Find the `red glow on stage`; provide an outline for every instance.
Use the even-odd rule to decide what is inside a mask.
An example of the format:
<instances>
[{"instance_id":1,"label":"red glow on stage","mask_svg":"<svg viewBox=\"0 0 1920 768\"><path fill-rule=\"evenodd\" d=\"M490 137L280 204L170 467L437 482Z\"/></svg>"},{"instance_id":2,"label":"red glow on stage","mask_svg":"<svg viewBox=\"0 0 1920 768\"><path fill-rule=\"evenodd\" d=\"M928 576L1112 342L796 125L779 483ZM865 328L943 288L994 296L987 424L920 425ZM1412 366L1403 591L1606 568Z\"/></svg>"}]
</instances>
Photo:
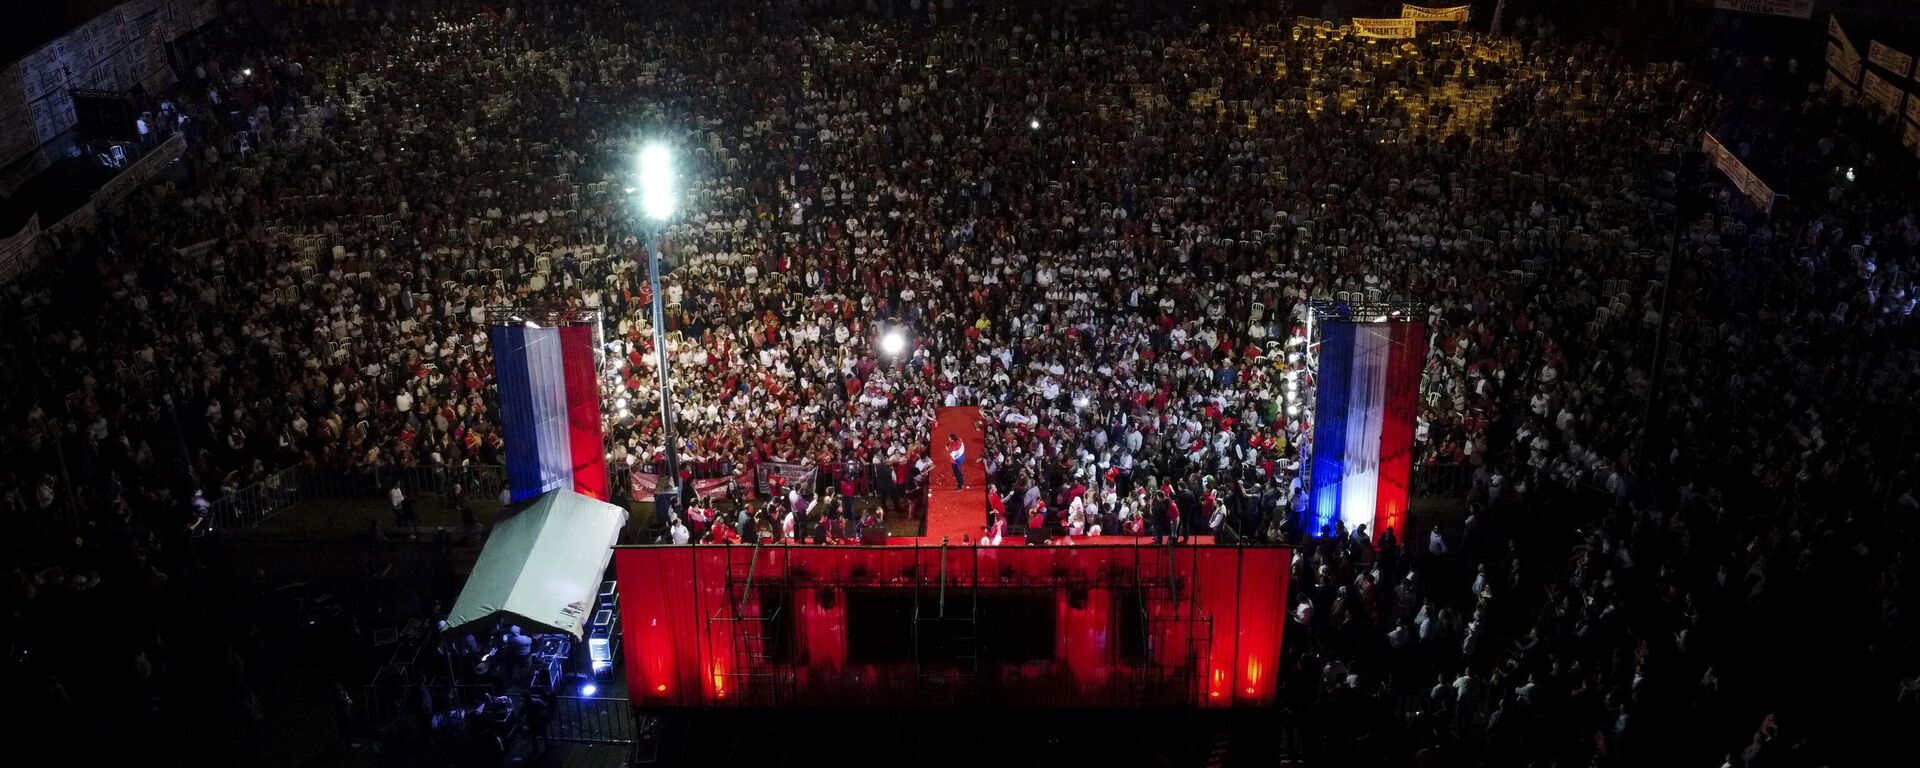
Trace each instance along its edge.
<instances>
[{"instance_id":1,"label":"red glow on stage","mask_svg":"<svg viewBox=\"0 0 1920 768\"><path fill-rule=\"evenodd\" d=\"M785 547L625 547L616 552L631 691L644 692L635 705L663 707L945 704L988 694L995 703L1034 706L1264 706L1277 698L1271 669L1278 665L1290 550L1264 547Z\"/></svg>"}]
</instances>

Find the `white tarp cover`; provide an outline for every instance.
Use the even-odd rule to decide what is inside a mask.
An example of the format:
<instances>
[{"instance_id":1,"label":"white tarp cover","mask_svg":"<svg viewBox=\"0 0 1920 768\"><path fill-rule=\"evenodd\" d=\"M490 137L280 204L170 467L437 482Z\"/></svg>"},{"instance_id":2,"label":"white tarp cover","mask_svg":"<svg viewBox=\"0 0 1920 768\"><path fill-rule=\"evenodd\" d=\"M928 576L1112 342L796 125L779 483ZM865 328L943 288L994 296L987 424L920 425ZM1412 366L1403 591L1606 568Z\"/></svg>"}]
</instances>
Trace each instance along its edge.
<instances>
[{"instance_id":1,"label":"white tarp cover","mask_svg":"<svg viewBox=\"0 0 1920 768\"><path fill-rule=\"evenodd\" d=\"M625 509L562 488L545 494L496 523L446 622L451 630L508 614L527 624L526 629L548 628L580 638L627 514Z\"/></svg>"}]
</instances>

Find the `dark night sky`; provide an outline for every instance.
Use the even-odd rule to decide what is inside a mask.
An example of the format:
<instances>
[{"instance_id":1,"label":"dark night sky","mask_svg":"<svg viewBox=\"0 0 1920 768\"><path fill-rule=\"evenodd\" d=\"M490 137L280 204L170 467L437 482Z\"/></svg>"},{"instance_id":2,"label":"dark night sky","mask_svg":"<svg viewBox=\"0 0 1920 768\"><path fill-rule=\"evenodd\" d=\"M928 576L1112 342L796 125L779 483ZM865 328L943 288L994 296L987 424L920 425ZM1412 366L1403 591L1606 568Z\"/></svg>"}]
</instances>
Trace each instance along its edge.
<instances>
[{"instance_id":1,"label":"dark night sky","mask_svg":"<svg viewBox=\"0 0 1920 768\"><path fill-rule=\"evenodd\" d=\"M4 15L4 24L0 24L0 66L4 66L98 14L125 0L23 0L8 8Z\"/></svg>"}]
</instances>

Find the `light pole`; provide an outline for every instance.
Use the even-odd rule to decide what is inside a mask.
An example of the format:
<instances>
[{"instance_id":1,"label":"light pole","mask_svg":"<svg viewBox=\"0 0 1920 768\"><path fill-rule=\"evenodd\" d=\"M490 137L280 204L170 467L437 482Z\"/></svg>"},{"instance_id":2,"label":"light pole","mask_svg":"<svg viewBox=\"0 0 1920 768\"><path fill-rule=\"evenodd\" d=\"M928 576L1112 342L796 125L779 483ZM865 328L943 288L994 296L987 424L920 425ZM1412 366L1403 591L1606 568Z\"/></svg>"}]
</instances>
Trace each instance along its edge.
<instances>
[{"instance_id":1,"label":"light pole","mask_svg":"<svg viewBox=\"0 0 1920 768\"><path fill-rule=\"evenodd\" d=\"M664 257L667 222L675 212L676 204L672 154L665 145L657 142L646 145L639 157L640 206L648 228L648 258L654 345L658 380L661 427L667 464L667 485L655 488L656 520L664 526L681 501L680 475L670 382L669 356L666 343L660 264Z\"/></svg>"}]
</instances>

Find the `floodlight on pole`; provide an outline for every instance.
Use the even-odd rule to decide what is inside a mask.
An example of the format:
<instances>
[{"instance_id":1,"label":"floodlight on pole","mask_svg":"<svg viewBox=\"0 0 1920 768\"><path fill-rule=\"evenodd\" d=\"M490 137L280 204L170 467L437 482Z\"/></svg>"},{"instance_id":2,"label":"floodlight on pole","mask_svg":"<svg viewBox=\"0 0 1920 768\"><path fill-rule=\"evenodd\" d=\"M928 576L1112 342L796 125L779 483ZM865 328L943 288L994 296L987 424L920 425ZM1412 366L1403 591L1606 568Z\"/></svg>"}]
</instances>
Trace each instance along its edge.
<instances>
[{"instance_id":1,"label":"floodlight on pole","mask_svg":"<svg viewBox=\"0 0 1920 768\"><path fill-rule=\"evenodd\" d=\"M651 143L644 147L640 154L639 169L640 194L642 211L650 220L663 221L673 216L676 206L676 194L673 181L673 161L671 151L662 143Z\"/></svg>"},{"instance_id":2,"label":"floodlight on pole","mask_svg":"<svg viewBox=\"0 0 1920 768\"><path fill-rule=\"evenodd\" d=\"M677 205L672 152L665 143L654 142L646 145L640 152L638 174L640 210L647 224L649 239L648 267L656 374L660 404L660 424L668 479L657 487L655 497L656 522L663 527L681 500L680 475L677 438L674 428L674 405L671 387L670 358L666 335L662 296L661 263L666 251L667 223L675 213Z\"/></svg>"}]
</instances>

